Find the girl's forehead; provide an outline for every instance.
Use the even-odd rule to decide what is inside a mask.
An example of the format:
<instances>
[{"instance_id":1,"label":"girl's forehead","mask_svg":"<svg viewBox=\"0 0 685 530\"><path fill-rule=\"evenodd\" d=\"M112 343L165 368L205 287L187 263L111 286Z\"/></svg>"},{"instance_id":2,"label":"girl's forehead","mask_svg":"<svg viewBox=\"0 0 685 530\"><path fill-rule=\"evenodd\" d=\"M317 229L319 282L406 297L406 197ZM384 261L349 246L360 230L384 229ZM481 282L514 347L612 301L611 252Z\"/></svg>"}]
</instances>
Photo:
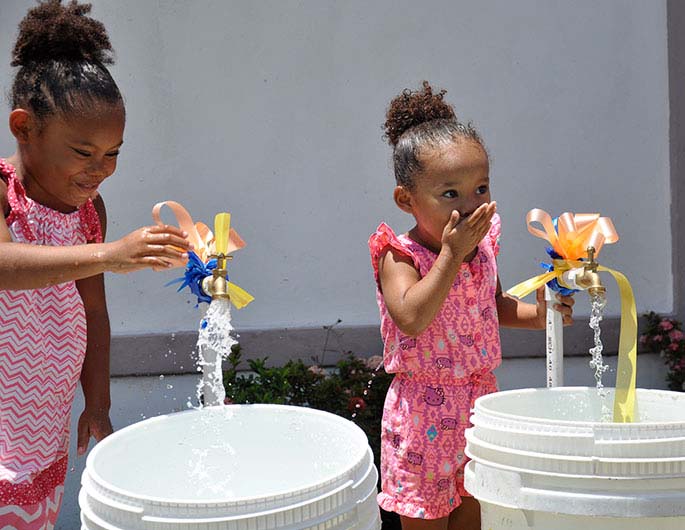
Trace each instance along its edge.
<instances>
[{"instance_id":1,"label":"girl's forehead","mask_svg":"<svg viewBox=\"0 0 685 530\"><path fill-rule=\"evenodd\" d=\"M421 153L421 162L424 176L433 181L446 181L460 180L464 178L488 178L489 164L487 155L483 147L475 140L461 138L453 142L428 149Z\"/></svg>"},{"instance_id":2,"label":"girl's forehead","mask_svg":"<svg viewBox=\"0 0 685 530\"><path fill-rule=\"evenodd\" d=\"M50 125L56 134L62 134L67 139L73 141L108 141L117 137L122 137L125 124L125 112L121 106L108 106L88 112L68 116L56 115L52 116Z\"/></svg>"}]
</instances>

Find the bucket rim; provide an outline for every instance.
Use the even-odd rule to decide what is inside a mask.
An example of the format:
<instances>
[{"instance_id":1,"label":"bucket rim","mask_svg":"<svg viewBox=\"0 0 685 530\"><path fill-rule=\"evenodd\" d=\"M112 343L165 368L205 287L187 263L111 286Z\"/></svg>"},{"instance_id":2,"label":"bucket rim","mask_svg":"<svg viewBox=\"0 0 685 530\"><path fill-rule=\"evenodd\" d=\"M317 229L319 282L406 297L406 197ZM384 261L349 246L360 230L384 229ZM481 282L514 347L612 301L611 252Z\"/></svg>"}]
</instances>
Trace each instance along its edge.
<instances>
[{"instance_id":1,"label":"bucket rim","mask_svg":"<svg viewBox=\"0 0 685 530\"><path fill-rule=\"evenodd\" d=\"M111 434L95 446L88 455L83 475L88 474L88 478L103 488L127 499L160 505L179 505L190 506L211 504L217 507L224 506L228 507L248 503L257 503L270 498L289 497L303 493L309 490L315 490L338 481L345 482L349 481L349 473L364 463L365 459L369 457L370 449L367 436L357 424L341 416L317 409L290 405L255 403L253 404L233 404L214 407L194 408L148 418L127 426ZM114 485L97 474L94 469L94 463L100 452L110 444L115 442L130 431L136 430L144 423L150 424L163 421L168 418L189 414L196 414L206 410L216 413L227 408L255 408L296 410L314 416L322 416L345 425L348 427L352 426L356 436L360 436L364 444L358 444L360 448L359 458L351 465L341 472L297 489L274 492L268 495L263 495L236 497L230 500L222 499L197 499L167 498L143 494L136 494ZM370 461L373 462L373 454Z\"/></svg>"},{"instance_id":2,"label":"bucket rim","mask_svg":"<svg viewBox=\"0 0 685 530\"><path fill-rule=\"evenodd\" d=\"M572 391L594 391L596 387L578 386L563 386L561 387L537 387L507 390L495 392L481 396L477 399L471 412L475 414L479 412L492 416L528 423L556 425L567 427L587 428L594 429L598 428L612 430L625 429L630 426L644 428L685 426L685 420L620 423L614 422L565 420L559 419L540 418L535 416L529 416L498 411L487 407L487 402L503 398L503 394L528 394L548 392L560 393ZM665 394L685 400L685 393L668 390L637 388L636 393ZM604 387L612 396L615 391L615 387Z\"/></svg>"}]
</instances>

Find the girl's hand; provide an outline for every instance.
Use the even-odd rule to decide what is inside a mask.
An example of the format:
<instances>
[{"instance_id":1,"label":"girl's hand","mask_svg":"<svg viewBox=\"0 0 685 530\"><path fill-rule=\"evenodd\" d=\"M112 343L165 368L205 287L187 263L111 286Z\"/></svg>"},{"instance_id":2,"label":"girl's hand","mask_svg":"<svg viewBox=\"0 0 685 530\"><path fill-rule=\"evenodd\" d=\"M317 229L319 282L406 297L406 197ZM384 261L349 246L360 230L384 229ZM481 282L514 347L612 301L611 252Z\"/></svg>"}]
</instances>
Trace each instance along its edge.
<instances>
[{"instance_id":1,"label":"girl's hand","mask_svg":"<svg viewBox=\"0 0 685 530\"><path fill-rule=\"evenodd\" d=\"M447 248L454 256L462 261L471 253L490 230L492 217L496 211L496 202L482 204L468 217L461 219L460 213L456 210L453 211L443 231L441 242L443 248Z\"/></svg>"},{"instance_id":2,"label":"girl's hand","mask_svg":"<svg viewBox=\"0 0 685 530\"><path fill-rule=\"evenodd\" d=\"M111 250L107 252L106 260L109 265L108 270L119 273L125 273L150 267L160 269L169 268L179 263L187 260L187 251L192 250L194 246L186 239L187 233L179 228L169 225L155 226L142 227L119 240L108 244Z\"/></svg>"},{"instance_id":3,"label":"girl's hand","mask_svg":"<svg viewBox=\"0 0 685 530\"><path fill-rule=\"evenodd\" d=\"M86 408L78 419L78 427L77 452L78 456L82 456L87 450L89 443L91 437L95 437L96 441L100 441L113 432L112 425L109 416L108 411L103 409L91 410Z\"/></svg>"},{"instance_id":4,"label":"girl's hand","mask_svg":"<svg viewBox=\"0 0 685 530\"><path fill-rule=\"evenodd\" d=\"M558 302L553 305L553 308L557 311L561 313L564 326L569 326L573 323L572 312L575 301L572 296L562 296L559 292L555 293L555 297ZM544 329L546 326L546 315L547 303L545 300L545 287L543 286L536 290L536 309L537 319L540 329Z\"/></svg>"}]
</instances>

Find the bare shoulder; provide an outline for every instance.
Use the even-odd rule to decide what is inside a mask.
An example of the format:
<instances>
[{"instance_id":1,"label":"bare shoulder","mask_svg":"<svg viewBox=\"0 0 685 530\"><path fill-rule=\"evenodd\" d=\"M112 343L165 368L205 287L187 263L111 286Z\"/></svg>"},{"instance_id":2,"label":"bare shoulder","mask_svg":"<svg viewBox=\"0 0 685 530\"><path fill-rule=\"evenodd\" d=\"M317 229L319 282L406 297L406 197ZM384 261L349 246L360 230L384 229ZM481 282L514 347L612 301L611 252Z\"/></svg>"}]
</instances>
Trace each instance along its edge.
<instances>
[{"instance_id":1,"label":"bare shoulder","mask_svg":"<svg viewBox=\"0 0 685 530\"><path fill-rule=\"evenodd\" d=\"M413 261L407 254L403 253L392 247L388 246L380 255L378 264L379 274L379 281L381 290L389 288L395 285L405 289L419 281L421 277L419 272L416 268Z\"/></svg>"},{"instance_id":2,"label":"bare shoulder","mask_svg":"<svg viewBox=\"0 0 685 530\"><path fill-rule=\"evenodd\" d=\"M95 209L98 215L100 221L103 240L106 234L107 218L106 208L104 201L101 195L98 193L92 201Z\"/></svg>"}]
</instances>

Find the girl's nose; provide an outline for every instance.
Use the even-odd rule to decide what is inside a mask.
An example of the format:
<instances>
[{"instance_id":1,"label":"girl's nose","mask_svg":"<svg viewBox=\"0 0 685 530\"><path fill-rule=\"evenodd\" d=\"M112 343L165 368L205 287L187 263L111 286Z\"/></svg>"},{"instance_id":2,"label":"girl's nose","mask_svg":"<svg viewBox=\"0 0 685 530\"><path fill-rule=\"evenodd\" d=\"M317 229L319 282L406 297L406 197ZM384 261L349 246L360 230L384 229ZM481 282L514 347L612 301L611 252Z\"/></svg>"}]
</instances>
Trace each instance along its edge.
<instances>
[{"instance_id":1,"label":"girl's nose","mask_svg":"<svg viewBox=\"0 0 685 530\"><path fill-rule=\"evenodd\" d=\"M99 179L103 179L107 177L111 172L108 167L109 166L108 161L103 158L100 159L94 158L88 168L88 172L89 176L94 177Z\"/></svg>"}]
</instances>

